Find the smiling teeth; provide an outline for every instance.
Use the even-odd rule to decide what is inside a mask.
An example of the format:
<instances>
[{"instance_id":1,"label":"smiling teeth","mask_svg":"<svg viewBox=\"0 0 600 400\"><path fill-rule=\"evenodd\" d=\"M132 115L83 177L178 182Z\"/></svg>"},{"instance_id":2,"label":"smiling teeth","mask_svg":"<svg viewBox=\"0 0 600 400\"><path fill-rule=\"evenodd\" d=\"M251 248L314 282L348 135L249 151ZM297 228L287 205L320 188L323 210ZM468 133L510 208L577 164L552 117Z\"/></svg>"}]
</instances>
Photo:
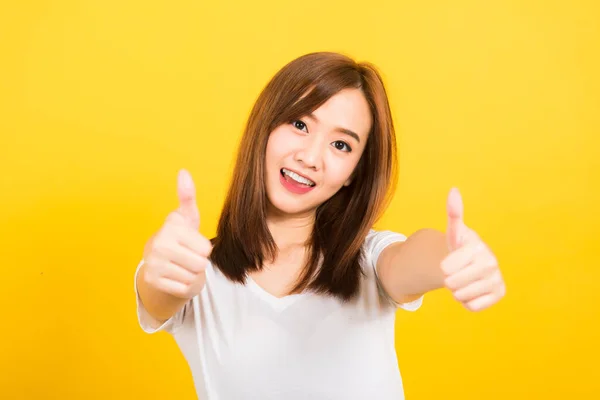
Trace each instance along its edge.
<instances>
[{"instance_id":1,"label":"smiling teeth","mask_svg":"<svg viewBox=\"0 0 600 400\"><path fill-rule=\"evenodd\" d=\"M282 170L284 174L288 176L295 181L309 186L315 186L315 183L308 179L301 176L291 171L284 168Z\"/></svg>"}]
</instances>

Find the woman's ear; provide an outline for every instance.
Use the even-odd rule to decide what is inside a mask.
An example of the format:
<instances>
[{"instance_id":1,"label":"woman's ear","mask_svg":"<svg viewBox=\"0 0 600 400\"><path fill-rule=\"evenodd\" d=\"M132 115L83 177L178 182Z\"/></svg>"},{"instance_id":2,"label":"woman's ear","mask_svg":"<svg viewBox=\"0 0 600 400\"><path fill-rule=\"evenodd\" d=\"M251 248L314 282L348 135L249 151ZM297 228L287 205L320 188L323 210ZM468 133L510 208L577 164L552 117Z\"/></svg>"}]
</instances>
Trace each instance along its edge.
<instances>
[{"instance_id":1,"label":"woman's ear","mask_svg":"<svg viewBox=\"0 0 600 400\"><path fill-rule=\"evenodd\" d=\"M353 181L356 176L357 172L359 169L362 162L362 157L358 165L355 167L347 181L342 185L346 187L350 185Z\"/></svg>"},{"instance_id":2,"label":"woman's ear","mask_svg":"<svg viewBox=\"0 0 600 400\"><path fill-rule=\"evenodd\" d=\"M354 179L356 174L356 169L355 169L347 180L347 181L342 185L346 187L350 185Z\"/></svg>"}]
</instances>

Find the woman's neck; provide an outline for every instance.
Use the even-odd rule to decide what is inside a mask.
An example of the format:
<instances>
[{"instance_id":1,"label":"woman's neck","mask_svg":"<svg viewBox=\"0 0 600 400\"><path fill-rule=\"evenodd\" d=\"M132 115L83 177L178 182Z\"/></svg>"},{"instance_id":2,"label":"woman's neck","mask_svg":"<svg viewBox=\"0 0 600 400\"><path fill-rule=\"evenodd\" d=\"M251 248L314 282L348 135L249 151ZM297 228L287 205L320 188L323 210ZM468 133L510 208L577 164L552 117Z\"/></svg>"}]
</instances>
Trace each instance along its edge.
<instances>
[{"instance_id":1,"label":"woman's neck","mask_svg":"<svg viewBox=\"0 0 600 400\"><path fill-rule=\"evenodd\" d=\"M294 216L278 214L272 214L267 217L267 224L273 238L278 248L280 253L285 253L305 247L312 233L315 221L315 213L308 213L306 214Z\"/></svg>"}]
</instances>

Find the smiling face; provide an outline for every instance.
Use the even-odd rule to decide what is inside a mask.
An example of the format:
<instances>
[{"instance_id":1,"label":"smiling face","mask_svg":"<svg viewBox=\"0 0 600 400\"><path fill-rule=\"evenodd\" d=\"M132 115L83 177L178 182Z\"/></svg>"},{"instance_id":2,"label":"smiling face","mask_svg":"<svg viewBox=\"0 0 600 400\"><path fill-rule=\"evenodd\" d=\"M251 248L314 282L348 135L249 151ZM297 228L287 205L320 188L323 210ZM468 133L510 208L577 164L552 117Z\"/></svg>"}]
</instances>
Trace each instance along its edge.
<instances>
[{"instance_id":1,"label":"smiling face","mask_svg":"<svg viewBox=\"0 0 600 400\"><path fill-rule=\"evenodd\" d=\"M372 123L371 110L361 89L343 89L329 99L311 114L301 117L290 123L282 124L272 131L267 142L265 168L266 188L270 212L291 215L309 215L344 186L351 184L351 177L365 148Z\"/></svg>"}]
</instances>

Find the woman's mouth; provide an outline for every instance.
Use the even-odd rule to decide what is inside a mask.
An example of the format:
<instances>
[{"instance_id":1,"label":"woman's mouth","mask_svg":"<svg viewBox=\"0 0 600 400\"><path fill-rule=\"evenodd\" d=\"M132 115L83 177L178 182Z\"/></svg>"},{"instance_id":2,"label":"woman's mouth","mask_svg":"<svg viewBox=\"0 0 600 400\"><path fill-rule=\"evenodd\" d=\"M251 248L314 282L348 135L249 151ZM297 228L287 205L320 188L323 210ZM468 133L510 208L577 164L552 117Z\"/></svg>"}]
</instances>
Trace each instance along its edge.
<instances>
[{"instance_id":1,"label":"woman's mouth","mask_svg":"<svg viewBox=\"0 0 600 400\"><path fill-rule=\"evenodd\" d=\"M309 179L305 177L300 175L295 172L285 168L280 169L280 181L285 188L289 191L293 193L299 194L303 194L308 192L312 190L316 185L316 183Z\"/></svg>"}]
</instances>

